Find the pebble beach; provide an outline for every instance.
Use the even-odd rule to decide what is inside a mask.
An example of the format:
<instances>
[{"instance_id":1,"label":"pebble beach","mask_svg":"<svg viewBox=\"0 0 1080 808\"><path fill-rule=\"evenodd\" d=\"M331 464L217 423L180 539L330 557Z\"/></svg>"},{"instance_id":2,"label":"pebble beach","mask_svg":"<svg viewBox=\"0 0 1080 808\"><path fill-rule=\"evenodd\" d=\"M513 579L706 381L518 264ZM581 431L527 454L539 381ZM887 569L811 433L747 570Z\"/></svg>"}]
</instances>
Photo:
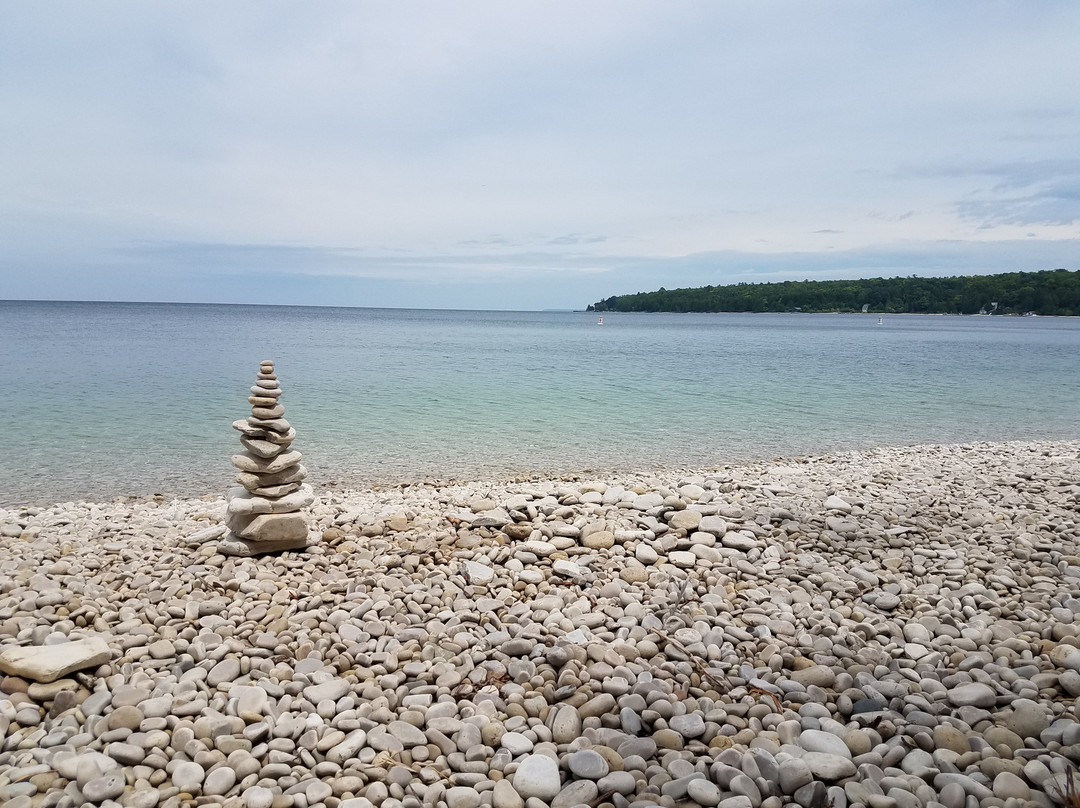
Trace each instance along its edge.
<instances>
[{"instance_id":1,"label":"pebble beach","mask_svg":"<svg viewBox=\"0 0 1080 808\"><path fill-rule=\"evenodd\" d=\"M230 808L523 808L720 806L724 808L1039 808L1080 803L1080 582L1080 442L1026 442L880 449L728 467L596 479L588 475L453 484L419 482L372 490L314 490L309 548L251 557L224 555L226 498L148 499L0 509L0 804L13 808L226 806Z\"/></svg>"}]
</instances>

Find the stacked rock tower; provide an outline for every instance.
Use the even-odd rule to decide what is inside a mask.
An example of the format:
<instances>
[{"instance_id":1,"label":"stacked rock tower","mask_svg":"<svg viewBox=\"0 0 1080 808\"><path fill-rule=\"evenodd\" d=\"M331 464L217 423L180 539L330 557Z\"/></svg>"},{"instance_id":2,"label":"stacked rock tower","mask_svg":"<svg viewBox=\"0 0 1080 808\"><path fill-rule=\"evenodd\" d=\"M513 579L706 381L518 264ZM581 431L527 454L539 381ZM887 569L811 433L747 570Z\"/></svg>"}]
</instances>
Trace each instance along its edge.
<instances>
[{"instance_id":1,"label":"stacked rock tower","mask_svg":"<svg viewBox=\"0 0 1080 808\"><path fill-rule=\"evenodd\" d=\"M227 533L218 547L226 555L248 555L304 548L309 545L309 528L304 510L315 499L311 487L303 482L308 472L301 463L301 453L290 448L296 433L284 416L284 408L280 402L281 390L272 361L263 361L249 400L252 406L251 417L234 421L233 427L242 433L240 439L246 451L232 457L232 463L239 470L236 479L242 486L229 490L227 497Z\"/></svg>"}]
</instances>

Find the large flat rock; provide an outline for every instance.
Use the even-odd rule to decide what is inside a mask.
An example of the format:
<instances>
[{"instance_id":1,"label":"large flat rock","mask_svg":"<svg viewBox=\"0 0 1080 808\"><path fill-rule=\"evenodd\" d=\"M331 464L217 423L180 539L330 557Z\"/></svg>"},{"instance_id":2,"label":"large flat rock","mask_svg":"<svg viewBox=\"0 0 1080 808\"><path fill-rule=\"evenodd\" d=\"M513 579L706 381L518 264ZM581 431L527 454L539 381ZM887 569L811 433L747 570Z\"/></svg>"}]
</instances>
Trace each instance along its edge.
<instances>
[{"instance_id":1,"label":"large flat rock","mask_svg":"<svg viewBox=\"0 0 1080 808\"><path fill-rule=\"evenodd\" d=\"M263 459L246 452L232 456L232 464L241 471L259 474L275 474L296 465L300 462L302 455L299 451L292 450L270 459Z\"/></svg>"},{"instance_id":2,"label":"large flat rock","mask_svg":"<svg viewBox=\"0 0 1080 808\"><path fill-rule=\"evenodd\" d=\"M70 673L90 667L96 667L109 661L111 657L111 647L99 636L55 645L19 647L9 648L0 653L0 670L8 674L43 683L54 682Z\"/></svg>"},{"instance_id":3,"label":"large flat rock","mask_svg":"<svg viewBox=\"0 0 1080 808\"><path fill-rule=\"evenodd\" d=\"M272 474L259 474L240 471L236 476L236 480L250 492L260 488L299 483L307 477L307 469L301 462L283 471Z\"/></svg>"},{"instance_id":4,"label":"large flat rock","mask_svg":"<svg viewBox=\"0 0 1080 808\"><path fill-rule=\"evenodd\" d=\"M274 541L254 541L240 537L230 531L217 545L218 551L223 555L228 556L249 557L264 554L292 550L305 550L311 542L309 538Z\"/></svg>"},{"instance_id":5,"label":"large flat rock","mask_svg":"<svg viewBox=\"0 0 1080 808\"><path fill-rule=\"evenodd\" d=\"M301 513L284 513L282 514L263 514L255 516L239 533L240 537L254 541L268 542L298 540L305 540L308 534L308 525L305 516Z\"/></svg>"},{"instance_id":6,"label":"large flat rock","mask_svg":"<svg viewBox=\"0 0 1080 808\"><path fill-rule=\"evenodd\" d=\"M227 496L228 500L227 513L240 515L266 513L284 513L297 511L312 504L315 498L311 486L305 484L293 493L277 499L270 499L253 495L242 488L231 489Z\"/></svg>"}]
</instances>

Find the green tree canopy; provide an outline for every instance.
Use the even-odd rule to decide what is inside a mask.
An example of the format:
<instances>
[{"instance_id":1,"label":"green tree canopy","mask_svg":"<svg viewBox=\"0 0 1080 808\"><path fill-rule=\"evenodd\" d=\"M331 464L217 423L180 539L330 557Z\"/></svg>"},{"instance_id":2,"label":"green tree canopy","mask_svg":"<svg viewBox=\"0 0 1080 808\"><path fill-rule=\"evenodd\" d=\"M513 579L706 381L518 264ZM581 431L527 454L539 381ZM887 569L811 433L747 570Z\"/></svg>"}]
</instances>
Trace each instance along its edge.
<instances>
[{"instance_id":1,"label":"green tree canopy","mask_svg":"<svg viewBox=\"0 0 1080 808\"><path fill-rule=\"evenodd\" d=\"M741 283L733 285L668 290L662 287L658 291L608 297L589 306L588 311L655 312L859 312L865 304L869 312L878 313L1005 314L1080 315L1080 271L1052 270L938 278L906 277L827 281L791 281L756 284Z\"/></svg>"}]
</instances>

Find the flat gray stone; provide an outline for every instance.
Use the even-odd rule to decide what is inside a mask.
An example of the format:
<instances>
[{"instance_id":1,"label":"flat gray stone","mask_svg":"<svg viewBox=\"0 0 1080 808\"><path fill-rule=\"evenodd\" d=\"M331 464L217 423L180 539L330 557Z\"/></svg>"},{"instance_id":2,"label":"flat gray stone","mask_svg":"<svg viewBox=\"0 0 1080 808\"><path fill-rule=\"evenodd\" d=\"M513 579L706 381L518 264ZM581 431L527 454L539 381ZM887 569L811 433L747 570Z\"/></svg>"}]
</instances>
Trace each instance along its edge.
<instances>
[{"instance_id":1,"label":"flat gray stone","mask_svg":"<svg viewBox=\"0 0 1080 808\"><path fill-rule=\"evenodd\" d=\"M705 779L695 779L687 783L687 796L695 802L702 806L715 806L719 804L721 797L721 792L718 786L709 780Z\"/></svg>"},{"instance_id":2,"label":"flat gray stone","mask_svg":"<svg viewBox=\"0 0 1080 808\"><path fill-rule=\"evenodd\" d=\"M326 700L337 701L350 692L351 686L347 680L336 678L323 683L306 687L303 691L304 697L313 704L317 705L322 701Z\"/></svg>"},{"instance_id":3,"label":"flat gray stone","mask_svg":"<svg viewBox=\"0 0 1080 808\"><path fill-rule=\"evenodd\" d=\"M8 648L0 654L0 670L10 675L45 683L52 682L70 673L90 667L98 667L111 659L111 647L99 636L48 646L29 646Z\"/></svg>"},{"instance_id":4,"label":"flat gray stone","mask_svg":"<svg viewBox=\"0 0 1080 808\"><path fill-rule=\"evenodd\" d=\"M833 781L852 776L856 773L856 767L850 757L850 752L848 757L821 752L807 752L802 759L813 775L822 780Z\"/></svg>"},{"instance_id":5,"label":"flat gray stone","mask_svg":"<svg viewBox=\"0 0 1080 808\"><path fill-rule=\"evenodd\" d=\"M950 704L956 707L972 706L982 708L993 707L996 703L996 692L989 686L982 683L969 683L954 687L947 692L947 698Z\"/></svg>"},{"instance_id":6,"label":"flat gray stone","mask_svg":"<svg viewBox=\"0 0 1080 808\"><path fill-rule=\"evenodd\" d=\"M595 782L588 780L579 780L568 783L550 802L551 808L572 808L573 806L590 805L595 801L598 795L598 788Z\"/></svg>"},{"instance_id":7,"label":"flat gray stone","mask_svg":"<svg viewBox=\"0 0 1080 808\"><path fill-rule=\"evenodd\" d=\"M205 770L197 763L185 761L176 765L172 774L173 784L183 792L197 794L201 789L205 776Z\"/></svg>"},{"instance_id":8,"label":"flat gray stone","mask_svg":"<svg viewBox=\"0 0 1080 808\"><path fill-rule=\"evenodd\" d=\"M237 779L236 772L228 766L224 765L217 768L207 774L202 788L203 794L207 795L222 796L227 794L235 784Z\"/></svg>"},{"instance_id":9,"label":"flat gray stone","mask_svg":"<svg viewBox=\"0 0 1080 808\"><path fill-rule=\"evenodd\" d=\"M258 474L276 474L298 464L302 457L302 452L291 450L272 458L264 459L247 452L237 454L232 457L232 464L241 471Z\"/></svg>"},{"instance_id":10,"label":"flat gray stone","mask_svg":"<svg viewBox=\"0 0 1080 808\"><path fill-rule=\"evenodd\" d=\"M230 532L217 544L217 548L220 553L227 556L242 557L249 557L264 554L293 550L305 550L312 541L309 535L302 539L275 541L254 541L241 538Z\"/></svg>"},{"instance_id":11,"label":"flat gray stone","mask_svg":"<svg viewBox=\"0 0 1080 808\"><path fill-rule=\"evenodd\" d=\"M597 751L590 749L575 751L567 757L567 765L571 772L577 777L590 780L598 780L608 774L610 768L606 759Z\"/></svg>"},{"instance_id":12,"label":"flat gray stone","mask_svg":"<svg viewBox=\"0 0 1080 808\"><path fill-rule=\"evenodd\" d=\"M681 715L673 715L668 721L669 728L677 732L685 738L697 738L704 734L706 728L703 717L697 713L688 713Z\"/></svg>"},{"instance_id":13,"label":"flat gray stone","mask_svg":"<svg viewBox=\"0 0 1080 808\"><path fill-rule=\"evenodd\" d=\"M297 491L276 499L272 499L253 495L243 487L231 488L227 496L228 501L227 512L239 516L266 513L287 513L299 511L313 503L315 498L313 490L309 484L303 484Z\"/></svg>"},{"instance_id":14,"label":"flat gray stone","mask_svg":"<svg viewBox=\"0 0 1080 808\"><path fill-rule=\"evenodd\" d=\"M403 721L391 721L387 727L389 733L398 740L407 748L422 746L427 743L427 739L423 731L413 725Z\"/></svg>"},{"instance_id":15,"label":"flat gray stone","mask_svg":"<svg viewBox=\"0 0 1080 808\"><path fill-rule=\"evenodd\" d=\"M206 681L208 686L215 687L226 682L230 682L236 680L240 675L241 668L240 661L233 657L227 657L216 664L208 673Z\"/></svg>"},{"instance_id":16,"label":"flat gray stone","mask_svg":"<svg viewBox=\"0 0 1080 808\"><path fill-rule=\"evenodd\" d=\"M116 799L124 793L126 782L123 773L119 771L114 771L87 781L80 789L88 802L99 804L107 800Z\"/></svg>"},{"instance_id":17,"label":"flat gray stone","mask_svg":"<svg viewBox=\"0 0 1080 808\"><path fill-rule=\"evenodd\" d=\"M851 759L851 753L843 739L831 733L820 730L803 730L797 741L801 747L808 752L821 752Z\"/></svg>"},{"instance_id":18,"label":"flat gray stone","mask_svg":"<svg viewBox=\"0 0 1080 808\"><path fill-rule=\"evenodd\" d=\"M475 788L459 786L455 786L446 790L444 799L448 808L478 808L480 804L481 796Z\"/></svg>"}]
</instances>

